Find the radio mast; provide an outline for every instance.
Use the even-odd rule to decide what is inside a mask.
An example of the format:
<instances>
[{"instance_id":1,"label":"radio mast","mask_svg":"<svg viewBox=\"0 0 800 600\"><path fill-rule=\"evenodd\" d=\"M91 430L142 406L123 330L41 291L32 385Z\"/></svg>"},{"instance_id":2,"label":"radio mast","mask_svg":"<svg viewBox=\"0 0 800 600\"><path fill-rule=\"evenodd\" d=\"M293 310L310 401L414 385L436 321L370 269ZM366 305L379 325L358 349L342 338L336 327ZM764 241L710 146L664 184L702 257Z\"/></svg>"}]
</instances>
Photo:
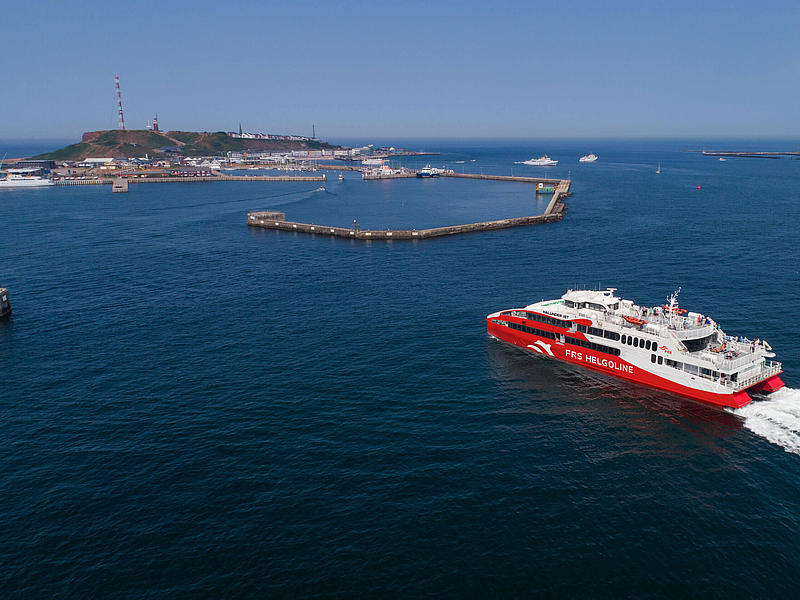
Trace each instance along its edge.
<instances>
[{"instance_id":1,"label":"radio mast","mask_svg":"<svg viewBox=\"0 0 800 600\"><path fill-rule=\"evenodd\" d=\"M118 113L118 130L126 130L123 111L119 79L119 75L115 74L115 84L116 94Z\"/></svg>"}]
</instances>

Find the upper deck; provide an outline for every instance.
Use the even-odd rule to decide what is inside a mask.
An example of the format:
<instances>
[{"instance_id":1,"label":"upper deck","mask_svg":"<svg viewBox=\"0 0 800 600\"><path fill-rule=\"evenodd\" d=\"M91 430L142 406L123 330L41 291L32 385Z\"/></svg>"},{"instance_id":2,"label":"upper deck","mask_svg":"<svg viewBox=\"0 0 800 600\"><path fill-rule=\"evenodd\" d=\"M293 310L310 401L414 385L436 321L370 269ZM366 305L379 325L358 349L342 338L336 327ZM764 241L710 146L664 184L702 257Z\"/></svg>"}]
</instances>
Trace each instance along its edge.
<instances>
[{"instance_id":1,"label":"upper deck","mask_svg":"<svg viewBox=\"0 0 800 600\"><path fill-rule=\"evenodd\" d=\"M672 330L678 339L695 339L712 335L718 328L717 324L710 318L701 314L686 311L674 306L643 307L616 296L614 287L604 291L582 290L568 290L560 300L536 303L526 307L531 310L549 309L553 311L558 306L556 310L571 318L586 318L596 321L610 320L623 327L639 330L646 325Z\"/></svg>"}]
</instances>

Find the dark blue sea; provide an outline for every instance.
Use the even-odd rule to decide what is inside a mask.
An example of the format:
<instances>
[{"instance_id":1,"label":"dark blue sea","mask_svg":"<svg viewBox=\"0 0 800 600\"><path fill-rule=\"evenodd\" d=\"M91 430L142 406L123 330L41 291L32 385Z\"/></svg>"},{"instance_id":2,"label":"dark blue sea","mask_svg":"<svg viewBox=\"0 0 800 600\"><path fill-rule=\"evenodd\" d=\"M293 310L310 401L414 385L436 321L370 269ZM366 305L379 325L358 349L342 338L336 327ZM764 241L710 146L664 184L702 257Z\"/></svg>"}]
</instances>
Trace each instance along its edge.
<instances>
[{"instance_id":1,"label":"dark blue sea","mask_svg":"<svg viewBox=\"0 0 800 600\"><path fill-rule=\"evenodd\" d=\"M704 147L696 141L426 141L407 145L443 153L404 162L484 173L569 175L574 181L565 219L559 223L414 242L358 242L247 228L247 210L276 208L293 220L368 227L423 227L539 213L546 202L524 184L443 179L364 182L352 175L325 184L242 182L132 185L129 194L112 194L107 185L0 192L0 285L9 288L14 311L0 326L0 598L592 597L795 597L800 591L800 352L796 337L800 313L800 161L734 158L724 162L685 151ZM738 412L727 412L525 354L486 337L486 314L559 295L575 285L616 287L637 303L658 304L681 285L681 306L713 316L728 333L769 340L784 365L787 388ZM797 142L726 141L706 148L798 149ZM513 164L546 153L560 161L556 169L531 168ZM577 164L591 150L601 157L595 164Z\"/></svg>"}]
</instances>

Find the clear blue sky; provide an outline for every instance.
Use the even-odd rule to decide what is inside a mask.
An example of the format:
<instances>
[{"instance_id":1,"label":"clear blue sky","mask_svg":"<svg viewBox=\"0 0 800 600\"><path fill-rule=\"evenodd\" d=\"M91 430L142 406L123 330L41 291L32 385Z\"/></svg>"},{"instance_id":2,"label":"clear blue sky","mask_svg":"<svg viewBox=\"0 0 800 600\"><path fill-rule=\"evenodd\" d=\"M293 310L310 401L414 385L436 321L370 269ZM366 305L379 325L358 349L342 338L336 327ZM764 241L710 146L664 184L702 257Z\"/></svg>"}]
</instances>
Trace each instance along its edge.
<instances>
[{"instance_id":1,"label":"clear blue sky","mask_svg":"<svg viewBox=\"0 0 800 600\"><path fill-rule=\"evenodd\" d=\"M319 136L330 139L361 137L663 137L667 136L796 137L800 134L800 1L709 1L607 2L603 0L564 2L341 2L109 1L97 2L7 2L0 6L0 138L77 138L82 131L116 127L112 76L120 73L127 128L142 128L157 111L163 129L234 130L241 120L246 131L308 133L315 122Z\"/></svg>"}]
</instances>

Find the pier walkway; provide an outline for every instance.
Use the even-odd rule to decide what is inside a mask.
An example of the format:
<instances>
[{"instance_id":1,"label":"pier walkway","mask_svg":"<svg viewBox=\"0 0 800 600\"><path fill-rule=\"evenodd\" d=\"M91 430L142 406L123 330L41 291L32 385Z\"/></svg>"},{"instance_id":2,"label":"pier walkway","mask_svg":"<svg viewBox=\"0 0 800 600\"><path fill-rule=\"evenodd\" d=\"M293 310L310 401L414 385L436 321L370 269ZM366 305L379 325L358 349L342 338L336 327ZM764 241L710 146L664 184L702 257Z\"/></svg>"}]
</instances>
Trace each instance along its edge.
<instances>
[{"instance_id":1,"label":"pier walkway","mask_svg":"<svg viewBox=\"0 0 800 600\"><path fill-rule=\"evenodd\" d=\"M540 215L529 216L416 230L367 230L287 221L284 213L273 211L256 211L248 213L248 226L260 228L362 240L410 240L425 239L465 233L503 229L527 225L553 222L561 220L566 209L563 199L570 194L569 190L572 183L568 180L552 180L558 184L551 200L544 212ZM536 179L536 183L543 180Z\"/></svg>"}]
</instances>

